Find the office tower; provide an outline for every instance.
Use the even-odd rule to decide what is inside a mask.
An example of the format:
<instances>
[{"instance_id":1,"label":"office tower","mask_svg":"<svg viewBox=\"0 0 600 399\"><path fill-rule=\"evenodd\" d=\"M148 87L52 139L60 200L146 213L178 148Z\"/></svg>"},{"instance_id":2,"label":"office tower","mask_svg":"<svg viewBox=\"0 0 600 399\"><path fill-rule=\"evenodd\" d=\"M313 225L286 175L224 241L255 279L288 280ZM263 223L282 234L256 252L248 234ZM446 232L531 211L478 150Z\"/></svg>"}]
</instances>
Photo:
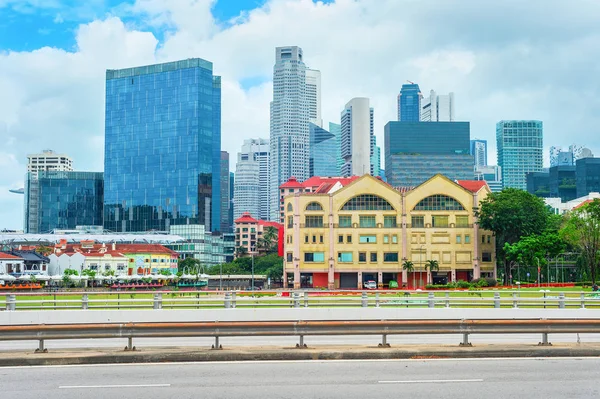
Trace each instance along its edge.
<instances>
[{"instance_id":1,"label":"office tower","mask_svg":"<svg viewBox=\"0 0 600 399\"><path fill-rule=\"evenodd\" d=\"M487 166L487 140L474 139L470 141L470 153L474 158L474 164L476 169L478 168Z\"/></svg>"},{"instance_id":2,"label":"office tower","mask_svg":"<svg viewBox=\"0 0 600 399\"><path fill-rule=\"evenodd\" d=\"M229 181L229 200L228 221L228 225L229 225L232 230L234 221L233 223L234 217L233 219L234 207L234 188L235 176L234 172L230 172Z\"/></svg>"},{"instance_id":3,"label":"office tower","mask_svg":"<svg viewBox=\"0 0 600 399\"><path fill-rule=\"evenodd\" d=\"M269 208L270 204L268 187L269 171L269 140L257 138L245 140L237 157L234 188L234 203L233 220L238 219L244 212L248 212L258 219L266 220L270 217Z\"/></svg>"},{"instance_id":4,"label":"office tower","mask_svg":"<svg viewBox=\"0 0 600 399\"><path fill-rule=\"evenodd\" d=\"M600 192L600 158L587 157L576 160L576 191L577 197L582 197L594 192Z\"/></svg>"},{"instance_id":5,"label":"office tower","mask_svg":"<svg viewBox=\"0 0 600 399\"><path fill-rule=\"evenodd\" d=\"M481 180L485 181L492 192L498 192L502 190L502 186L501 169L499 166L494 165L490 166L475 166L475 180Z\"/></svg>"},{"instance_id":6,"label":"office tower","mask_svg":"<svg viewBox=\"0 0 600 399\"><path fill-rule=\"evenodd\" d=\"M337 165L339 141L335 135L322 128L315 124L309 123L310 133L310 176L338 176L339 172Z\"/></svg>"},{"instance_id":7,"label":"office tower","mask_svg":"<svg viewBox=\"0 0 600 399\"><path fill-rule=\"evenodd\" d=\"M24 232L29 233L48 233L55 229L74 229L78 226L97 226L102 225L103 193L104 185L103 174L94 172L54 171L39 171L28 172L26 176L25 189L25 213Z\"/></svg>"},{"instance_id":8,"label":"office tower","mask_svg":"<svg viewBox=\"0 0 600 399\"><path fill-rule=\"evenodd\" d=\"M221 193L220 197L221 199L220 206L221 210L220 221L220 232L227 233L231 233L231 226L229 223L229 205L230 207L229 194L230 189L229 182L230 175L229 168L229 153L225 151L221 151L220 154L221 163L220 172L220 189Z\"/></svg>"},{"instance_id":9,"label":"office tower","mask_svg":"<svg viewBox=\"0 0 600 399\"><path fill-rule=\"evenodd\" d=\"M342 167L344 163L344 161L341 155L341 125L333 122L329 122L329 132L336 137L336 165L337 171L336 176L340 176Z\"/></svg>"},{"instance_id":10,"label":"office tower","mask_svg":"<svg viewBox=\"0 0 600 399\"><path fill-rule=\"evenodd\" d=\"M306 67L304 63L302 49L296 46L290 47L277 47L273 81L273 100L270 106L270 168L269 177L270 211L270 220L279 220L279 186L293 176L302 182L309 177L309 168L310 154L309 109L306 99Z\"/></svg>"},{"instance_id":11,"label":"office tower","mask_svg":"<svg viewBox=\"0 0 600 399\"><path fill-rule=\"evenodd\" d=\"M203 224L207 231L212 231L214 221L216 231L220 226L220 79L213 75L211 62L195 58L180 61L118 70L107 70L106 75L105 163L104 227L114 232L169 231L170 225L189 224Z\"/></svg>"},{"instance_id":12,"label":"office tower","mask_svg":"<svg viewBox=\"0 0 600 399\"><path fill-rule=\"evenodd\" d=\"M470 128L469 122L389 122L385 127L385 170L387 182L391 185L397 187L415 187L437 174L441 174L452 180L473 180L474 161L469 152Z\"/></svg>"},{"instance_id":13,"label":"office tower","mask_svg":"<svg viewBox=\"0 0 600 399\"><path fill-rule=\"evenodd\" d=\"M496 128L496 133L498 157L498 164L502 169L502 179L504 188L518 188L523 190L527 190L526 177L526 173L531 172L538 172L542 171L543 163L543 122L534 120L504 120L497 123Z\"/></svg>"},{"instance_id":14,"label":"office tower","mask_svg":"<svg viewBox=\"0 0 600 399\"><path fill-rule=\"evenodd\" d=\"M439 95L432 89L429 96L422 100L422 106L420 110L420 120L426 122L450 122L455 121L455 110L454 93L450 93L447 95Z\"/></svg>"},{"instance_id":15,"label":"office tower","mask_svg":"<svg viewBox=\"0 0 600 399\"><path fill-rule=\"evenodd\" d=\"M397 100L398 116L398 121L412 122L416 122L420 121L422 94L418 85L411 82L408 84L403 84Z\"/></svg>"},{"instance_id":16,"label":"office tower","mask_svg":"<svg viewBox=\"0 0 600 399\"><path fill-rule=\"evenodd\" d=\"M323 123L321 111L321 75L320 71L306 68L306 100L309 110L309 122L310 122L322 128L323 127Z\"/></svg>"},{"instance_id":17,"label":"office tower","mask_svg":"<svg viewBox=\"0 0 600 399\"><path fill-rule=\"evenodd\" d=\"M381 150L379 146L373 145L373 153L371 156L371 175L376 177L380 176L381 172ZM375 139L375 135L374 137L373 135L373 139Z\"/></svg>"},{"instance_id":18,"label":"office tower","mask_svg":"<svg viewBox=\"0 0 600 399\"><path fill-rule=\"evenodd\" d=\"M73 163L71 158L64 154L58 154L51 150L43 150L42 153L27 155L28 160L27 171L35 173L41 171L73 171Z\"/></svg>"},{"instance_id":19,"label":"office tower","mask_svg":"<svg viewBox=\"0 0 600 399\"><path fill-rule=\"evenodd\" d=\"M368 98L354 98L348 102L341 114L341 155L344 160L344 164L341 171L341 176L360 176L371 173L371 158L373 142L373 108L370 107Z\"/></svg>"}]
</instances>

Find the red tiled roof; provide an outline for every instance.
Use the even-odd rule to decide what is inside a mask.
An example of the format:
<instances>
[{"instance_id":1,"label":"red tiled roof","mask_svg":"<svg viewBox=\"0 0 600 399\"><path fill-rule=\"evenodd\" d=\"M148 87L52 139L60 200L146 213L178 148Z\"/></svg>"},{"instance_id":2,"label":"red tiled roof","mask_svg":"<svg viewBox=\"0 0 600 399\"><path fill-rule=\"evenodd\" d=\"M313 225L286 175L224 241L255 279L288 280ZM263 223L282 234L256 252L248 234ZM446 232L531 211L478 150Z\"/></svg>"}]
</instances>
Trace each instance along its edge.
<instances>
[{"instance_id":1,"label":"red tiled roof","mask_svg":"<svg viewBox=\"0 0 600 399\"><path fill-rule=\"evenodd\" d=\"M178 255L178 253L162 245L158 244L116 244L116 251L123 253L144 253L165 254Z\"/></svg>"},{"instance_id":2,"label":"red tiled roof","mask_svg":"<svg viewBox=\"0 0 600 399\"><path fill-rule=\"evenodd\" d=\"M573 208L574 209L578 209L584 206L589 203L593 202L593 200L591 199L587 199L589 200L586 200L581 203Z\"/></svg>"},{"instance_id":3,"label":"red tiled roof","mask_svg":"<svg viewBox=\"0 0 600 399\"><path fill-rule=\"evenodd\" d=\"M303 183L298 182L298 180L294 177L293 176L289 178L289 180L281 185L280 184L280 189L283 188L300 188L304 187Z\"/></svg>"},{"instance_id":4,"label":"red tiled roof","mask_svg":"<svg viewBox=\"0 0 600 399\"><path fill-rule=\"evenodd\" d=\"M273 227L277 229L278 229L284 226L283 225L277 222L267 221L260 220L258 223L259 223L259 225L266 227Z\"/></svg>"},{"instance_id":5,"label":"red tiled roof","mask_svg":"<svg viewBox=\"0 0 600 399\"><path fill-rule=\"evenodd\" d=\"M486 181L480 180L457 180L457 183L464 188L474 193L478 192L481 188L487 185Z\"/></svg>"},{"instance_id":6,"label":"red tiled roof","mask_svg":"<svg viewBox=\"0 0 600 399\"><path fill-rule=\"evenodd\" d=\"M87 257L103 257L106 255L110 255L113 257L119 257L126 258L124 257L126 256L119 252L115 251L108 251L104 253L99 252L95 251L97 252L81 252L81 254Z\"/></svg>"},{"instance_id":7,"label":"red tiled roof","mask_svg":"<svg viewBox=\"0 0 600 399\"><path fill-rule=\"evenodd\" d=\"M1 252L0 253L0 259L15 260L23 260L23 258L9 254Z\"/></svg>"},{"instance_id":8,"label":"red tiled roof","mask_svg":"<svg viewBox=\"0 0 600 399\"><path fill-rule=\"evenodd\" d=\"M339 182L344 186L361 177L360 176L340 177L327 177L313 176L302 183L304 187L309 187L317 189L324 184L330 184L332 185Z\"/></svg>"},{"instance_id":9,"label":"red tiled roof","mask_svg":"<svg viewBox=\"0 0 600 399\"><path fill-rule=\"evenodd\" d=\"M244 212L239 218L235 220L235 223L255 223L253 224L259 223L259 221L252 217L250 213L248 212Z\"/></svg>"}]
</instances>

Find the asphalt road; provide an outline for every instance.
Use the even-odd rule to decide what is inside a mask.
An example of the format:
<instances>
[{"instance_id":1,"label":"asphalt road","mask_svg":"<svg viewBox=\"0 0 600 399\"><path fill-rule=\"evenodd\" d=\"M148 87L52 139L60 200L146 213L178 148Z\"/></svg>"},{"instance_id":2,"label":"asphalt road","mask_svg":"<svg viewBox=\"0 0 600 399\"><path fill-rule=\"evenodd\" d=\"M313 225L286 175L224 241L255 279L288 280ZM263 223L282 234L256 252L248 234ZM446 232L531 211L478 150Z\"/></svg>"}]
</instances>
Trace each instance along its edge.
<instances>
[{"instance_id":1,"label":"asphalt road","mask_svg":"<svg viewBox=\"0 0 600 399\"><path fill-rule=\"evenodd\" d=\"M9 399L68 398L104 399L108 397L137 399L162 398L246 398L250 399L289 398L361 398L444 398L479 399L483 397L543 399L560 398L596 398L600 390L596 381L600 364L600 359L570 359L515 359L347 361L262 362L165 364L0 368L0 397Z\"/></svg>"}]
</instances>

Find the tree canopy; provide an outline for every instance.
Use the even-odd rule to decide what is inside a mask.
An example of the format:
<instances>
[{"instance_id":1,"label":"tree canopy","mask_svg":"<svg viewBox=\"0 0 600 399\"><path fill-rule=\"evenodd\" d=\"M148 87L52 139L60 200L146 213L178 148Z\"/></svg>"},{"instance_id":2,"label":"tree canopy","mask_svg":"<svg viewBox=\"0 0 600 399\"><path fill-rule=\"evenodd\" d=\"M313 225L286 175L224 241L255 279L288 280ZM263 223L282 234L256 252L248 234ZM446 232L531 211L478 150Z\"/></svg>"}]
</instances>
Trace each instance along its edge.
<instances>
[{"instance_id":1,"label":"tree canopy","mask_svg":"<svg viewBox=\"0 0 600 399\"><path fill-rule=\"evenodd\" d=\"M560 233L565 240L580 249L582 256L585 261L593 283L596 283L598 269L600 262L600 200L596 199L572 211L568 216L563 228Z\"/></svg>"}]
</instances>

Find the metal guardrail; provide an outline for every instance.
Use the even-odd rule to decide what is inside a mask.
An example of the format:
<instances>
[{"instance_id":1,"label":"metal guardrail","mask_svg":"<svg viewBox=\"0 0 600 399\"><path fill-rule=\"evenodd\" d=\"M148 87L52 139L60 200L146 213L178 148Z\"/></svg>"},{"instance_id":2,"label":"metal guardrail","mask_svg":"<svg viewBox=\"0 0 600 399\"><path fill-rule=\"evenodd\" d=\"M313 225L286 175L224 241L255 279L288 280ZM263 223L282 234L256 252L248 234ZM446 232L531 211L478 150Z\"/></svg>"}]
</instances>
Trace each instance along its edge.
<instances>
[{"instance_id":1,"label":"metal guardrail","mask_svg":"<svg viewBox=\"0 0 600 399\"><path fill-rule=\"evenodd\" d=\"M0 310L54 310L77 309L179 309L263 307L368 307L467 308L471 307L486 308L600 308L600 295L579 292L559 293L554 292L484 291L464 291L459 294L449 291L410 292L370 291L358 291L326 293L319 291L295 291L286 296L279 296L283 293L261 291L212 293L204 291L160 291L132 292L76 292L56 294L32 293L8 294L0 297Z\"/></svg>"},{"instance_id":2,"label":"metal guardrail","mask_svg":"<svg viewBox=\"0 0 600 399\"><path fill-rule=\"evenodd\" d=\"M222 349L218 340L222 337L293 336L299 336L298 348L305 348L304 336L362 335L381 335L380 347L389 347L386 336L393 335L426 334L460 334L463 338L459 346L471 346L468 339L470 334L542 334L542 341L537 345L551 345L548 340L548 334L563 333L600 333L600 319L510 319L480 320L471 319L467 320L404 320L344 321L276 321L254 322L196 322L174 323L124 323L24 325L0 326L0 341L39 340L39 346L36 352L48 352L43 343L47 340L72 339L102 339L127 338L128 342L124 350L135 350L133 338L211 337L215 339L212 349Z\"/></svg>"}]
</instances>

